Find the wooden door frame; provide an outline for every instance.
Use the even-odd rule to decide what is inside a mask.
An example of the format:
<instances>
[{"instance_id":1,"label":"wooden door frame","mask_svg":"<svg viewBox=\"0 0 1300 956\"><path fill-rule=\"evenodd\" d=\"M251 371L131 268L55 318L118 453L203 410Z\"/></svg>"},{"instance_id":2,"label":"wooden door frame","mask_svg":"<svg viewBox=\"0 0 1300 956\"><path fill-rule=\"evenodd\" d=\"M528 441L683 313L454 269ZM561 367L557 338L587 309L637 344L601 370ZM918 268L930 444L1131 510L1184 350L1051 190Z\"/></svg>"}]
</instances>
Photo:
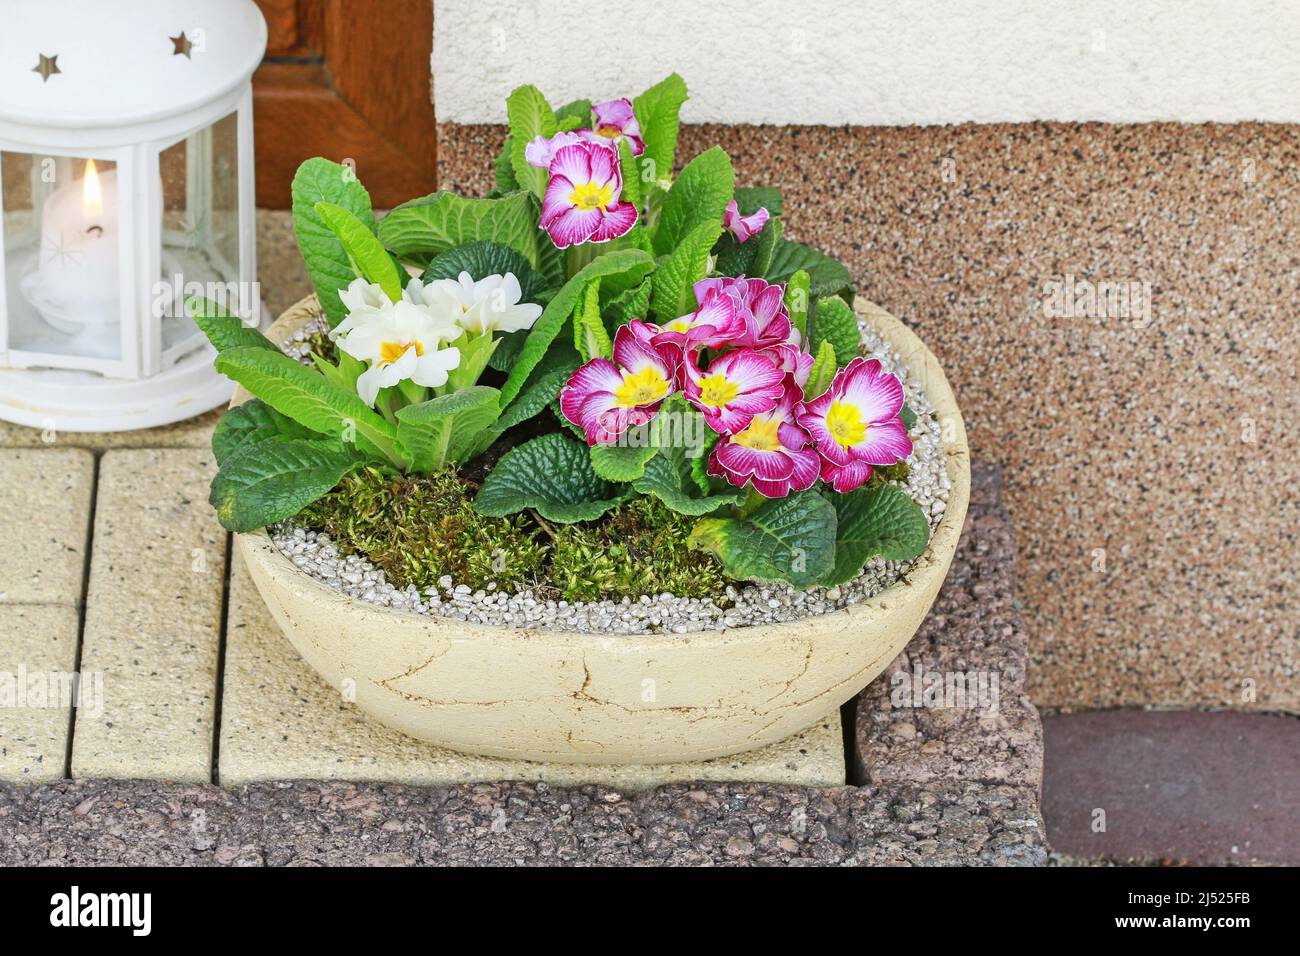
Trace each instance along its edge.
<instances>
[{"instance_id":1,"label":"wooden door frame","mask_svg":"<svg viewBox=\"0 0 1300 956\"><path fill-rule=\"evenodd\" d=\"M376 208L386 208L436 190L436 133L431 70L433 0L367 0L363 3L340 0L259 0L273 40L253 80L258 206L288 209L292 177L300 162L317 154L339 162L352 161Z\"/></svg>"}]
</instances>

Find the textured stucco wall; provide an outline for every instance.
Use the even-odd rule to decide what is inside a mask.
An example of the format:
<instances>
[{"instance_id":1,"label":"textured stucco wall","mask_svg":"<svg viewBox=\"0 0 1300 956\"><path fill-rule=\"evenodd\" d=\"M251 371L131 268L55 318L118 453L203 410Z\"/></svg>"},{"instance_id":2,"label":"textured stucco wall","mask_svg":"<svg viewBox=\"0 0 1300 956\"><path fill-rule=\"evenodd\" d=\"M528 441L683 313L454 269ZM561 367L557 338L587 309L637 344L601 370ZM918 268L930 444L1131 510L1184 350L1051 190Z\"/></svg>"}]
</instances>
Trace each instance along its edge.
<instances>
[{"instance_id":1,"label":"textured stucco wall","mask_svg":"<svg viewBox=\"0 0 1300 956\"><path fill-rule=\"evenodd\" d=\"M435 0L434 97L439 121L465 123L501 122L507 93L520 82L536 83L556 104L579 96L632 95L674 69L684 75L692 92L683 114L688 122L901 125L1045 120L1127 122L1158 121L1300 121L1300 4L1293 0L826 0L793 4L783 0L623 0L617 3L573 0Z\"/></svg>"}]
</instances>

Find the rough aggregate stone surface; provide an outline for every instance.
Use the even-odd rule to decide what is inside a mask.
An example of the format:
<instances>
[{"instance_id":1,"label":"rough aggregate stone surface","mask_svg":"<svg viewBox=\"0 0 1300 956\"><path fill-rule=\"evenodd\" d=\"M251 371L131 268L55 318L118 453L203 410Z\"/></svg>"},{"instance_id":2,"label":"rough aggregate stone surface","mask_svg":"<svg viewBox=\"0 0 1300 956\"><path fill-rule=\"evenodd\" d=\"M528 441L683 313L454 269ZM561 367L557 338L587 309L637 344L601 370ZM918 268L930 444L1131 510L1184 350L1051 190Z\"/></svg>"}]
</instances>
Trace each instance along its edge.
<instances>
[{"instance_id":1,"label":"rough aggregate stone surface","mask_svg":"<svg viewBox=\"0 0 1300 956\"><path fill-rule=\"evenodd\" d=\"M918 865L1042 865L1047 859L1033 791L1028 788L971 784L899 785L814 789L756 784L673 785L631 797L594 785L570 789L520 782L427 788L349 783L263 783L228 791L211 785L110 781L67 781L35 788L0 787L0 865L199 865L269 866L362 865Z\"/></svg>"},{"instance_id":2,"label":"rough aggregate stone surface","mask_svg":"<svg viewBox=\"0 0 1300 956\"><path fill-rule=\"evenodd\" d=\"M921 784L947 780L981 781L1039 788L1042 780L1043 754L1042 724L1024 686L1028 649L1027 632L1015 603L1014 542L1010 519L1000 499L1001 469L980 463L973 465L971 502L965 528L946 581L922 627L896 659L858 698L855 726L854 783L896 781ZM942 680L942 699L927 701L922 693L927 680ZM917 706L917 684L922 688L921 705Z\"/></svg>"}]
</instances>

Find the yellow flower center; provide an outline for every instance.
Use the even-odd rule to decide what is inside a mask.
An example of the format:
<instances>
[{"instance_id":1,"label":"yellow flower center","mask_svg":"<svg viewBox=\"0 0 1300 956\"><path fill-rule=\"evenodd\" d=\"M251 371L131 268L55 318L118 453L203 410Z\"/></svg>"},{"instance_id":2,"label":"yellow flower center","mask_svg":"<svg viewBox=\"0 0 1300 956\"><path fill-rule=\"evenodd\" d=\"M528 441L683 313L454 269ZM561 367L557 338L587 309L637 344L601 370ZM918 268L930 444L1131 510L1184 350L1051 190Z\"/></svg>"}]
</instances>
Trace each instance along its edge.
<instances>
[{"instance_id":1,"label":"yellow flower center","mask_svg":"<svg viewBox=\"0 0 1300 956\"><path fill-rule=\"evenodd\" d=\"M618 127L606 125L597 128L596 132L603 137L610 139L615 139L621 135L621 131Z\"/></svg>"},{"instance_id":2,"label":"yellow flower center","mask_svg":"<svg viewBox=\"0 0 1300 956\"><path fill-rule=\"evenodd\" d=\"M570 198L574 206L579 210L588 211L609 206L614 201L614 188L612 183L599 184L594 182L587 182L575 186Z\"/></svg>"},{"instance_id":3,"label":"yellow flower center","mask_svg":"<svg viewBox=\"0 0 1300 956\"><path fill-rule=\"evenodd\" d=\"M671 385L664 376L654 366L648 366L637 373L625 374L623 383L614 393L618 406L628 408L652 403L666 396Z\"/></svg>"},{"instance_id":4,"label":"yellow flower center","mask_svg":"<svg viewBox=\"0 0 1300 956\"><path fill-rule=\"evenodd\" d=\"M692 322L690 316L684 316L673 320L664 327L665 329L679 333L686 333L692 328Z\"/></svg>"},{"instance_id":5,"label":"yellow flower center","mask_svg":"<svg viewBox=\"0 0 1300 956\"><path fill-rule=\"evenodd\" d=\"M781 450L782 446L779 437L779 422L768 416L756 416L745 429L732 437L733 442L754 450L771 452Z\"/></svg>"},{"instance_id":6,"label":"yellow flower center","mask_svg":"<svg viewBox=\"0 0 1300 956\"><path fill-rule=\"evenodd\" d=\"M413 342L403 343L385 341L380 344L380 364L385 365L395 363L410 348L415 348L417 357L423 357L425 349L419 340Z\"/></svg>"},{"instance_id":7,"label":"yellow flower center","mask_svg":"<svg viewBox=\"0 0 1300 956\"><path fill-rule=\"evenodd\" d=\"M716 373L703 377L700 381L700 402L713 407L724 407L739 394L739 385L727 380L722 373Z\"/></svg>"},{"instance_id":8,"label":"yellow flower center","mask_svg":"<svg viewBox=\"0 0 1300 956\"><path fill-rule=\"evenodd\" d=\"M841 447L846 448L861 443L866 435L868 428L856 406L838 401L832 402L826 416L826 425L832 436Z\"/></svg>"}]
</instances>

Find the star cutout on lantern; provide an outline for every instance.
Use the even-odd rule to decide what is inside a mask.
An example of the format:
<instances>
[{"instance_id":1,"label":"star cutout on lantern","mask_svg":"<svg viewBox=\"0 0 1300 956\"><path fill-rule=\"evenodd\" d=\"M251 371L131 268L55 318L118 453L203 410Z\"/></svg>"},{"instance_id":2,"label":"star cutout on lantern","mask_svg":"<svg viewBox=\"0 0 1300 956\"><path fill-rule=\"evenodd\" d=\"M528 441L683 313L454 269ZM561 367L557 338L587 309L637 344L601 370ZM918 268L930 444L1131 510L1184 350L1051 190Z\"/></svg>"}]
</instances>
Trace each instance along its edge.
<instances>
[{"instance_id":1,"label":"star cutout on lantern","mask_svg":"<svg viewBox=\"0 0 1300 956\"><path fill-rule=\"evenodd\" d=\"M184 31L181 31L178 36L169 38L173 45L173 55L183 55L188 59L192 59L191 53L193 45L192 41L187 37Z\"/></svg>"},{"instance_id":2,"label":"star cutout on lantern","mask_svg":"<svg viewBox=\"0 0 1300 956\"><path fill-rule=\"evenodd\" d=\"M38 73L42 78L43 82L47 82L51 75L58 74L62 72L57 63L58 55L50 56L43 54L39 54L39 61L32 71Z\"/></svg>"}]
</instances>

